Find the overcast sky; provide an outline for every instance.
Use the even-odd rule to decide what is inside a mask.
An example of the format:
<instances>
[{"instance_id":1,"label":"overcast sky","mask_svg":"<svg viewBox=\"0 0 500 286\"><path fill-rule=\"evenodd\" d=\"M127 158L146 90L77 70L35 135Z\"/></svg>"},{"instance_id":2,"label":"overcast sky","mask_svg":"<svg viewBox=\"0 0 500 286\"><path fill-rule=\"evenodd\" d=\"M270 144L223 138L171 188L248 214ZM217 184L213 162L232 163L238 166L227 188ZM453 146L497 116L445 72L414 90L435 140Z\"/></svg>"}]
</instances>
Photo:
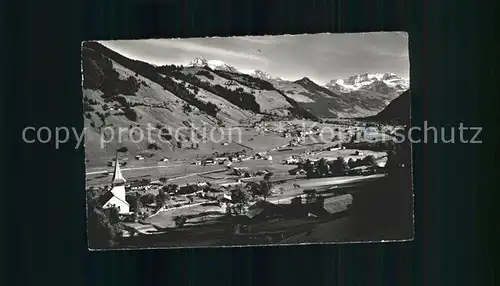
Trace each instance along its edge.
<instances>
[{"instance_id":1,"label":"overcast sky","mask_svg":"<svg viewBox=\"0 0 500 286\"><path fill-rule=\"evenodd\" d=\"M125 40L115 41L100 41L106 46L127 57L152 63L156 65L175 64L187 64L196 57L202 57L208 60L220 60L244 72L249 72L257 69L267 72L272 75L291 80L299 79L305 76L320 84L324 84L333 79L345 78L356 74L382 72L391 72L405 78L409 78L408 37L406 33L392 32L382 33L336 34L324 34L246 37L173 39Z\"/></svg>"}]
</instances>

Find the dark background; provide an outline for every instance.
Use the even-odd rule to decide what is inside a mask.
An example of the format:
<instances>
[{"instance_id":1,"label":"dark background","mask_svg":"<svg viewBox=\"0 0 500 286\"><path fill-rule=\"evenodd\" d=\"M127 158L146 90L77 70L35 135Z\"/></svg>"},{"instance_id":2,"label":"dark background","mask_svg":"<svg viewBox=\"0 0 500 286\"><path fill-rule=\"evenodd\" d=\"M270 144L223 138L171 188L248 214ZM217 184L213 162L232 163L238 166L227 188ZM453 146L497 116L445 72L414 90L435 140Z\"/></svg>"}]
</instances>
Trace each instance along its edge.
<instances>
[{"instance_id":1,"label":"dark background","mask_svg":"<svg viewBox=\"0 0 500 286\"><path fill-rule=\"evenodd\" d=\"M493 136L498 85L494 82L495 70L493 63L495 32L491 22L495 11L483 2L461 1L250 1L96 0L60 1L12 1L2 7L3 16L0 26L3 35L0 50L5 57L2 62L2 136L0 141L2 153L2 202L4 214L0 233L4 240L1 257L6 260L0 274L0 285L151 285L158 282L168 286L183 283L207 285L243 285L270 283L277 285L307 284L314 285L489 285L495 284L495 259L496 241L491 232L498 224L493 215L497 154ZM480 138L484 144L414 144L414 172L416 237L413 242L380 244L214 249L88 252L86 242L84 178L84 149L74 150L75 139L56 150L53 144L25 144L20 137L24 126L62 126L83 128L81 96L80 45L82 40L279 34L288 33L397 31L409 31L410 40L412 110L413 125L422 126L425 119L433 126L484 126Z\"/></svg>"}]
</instances>

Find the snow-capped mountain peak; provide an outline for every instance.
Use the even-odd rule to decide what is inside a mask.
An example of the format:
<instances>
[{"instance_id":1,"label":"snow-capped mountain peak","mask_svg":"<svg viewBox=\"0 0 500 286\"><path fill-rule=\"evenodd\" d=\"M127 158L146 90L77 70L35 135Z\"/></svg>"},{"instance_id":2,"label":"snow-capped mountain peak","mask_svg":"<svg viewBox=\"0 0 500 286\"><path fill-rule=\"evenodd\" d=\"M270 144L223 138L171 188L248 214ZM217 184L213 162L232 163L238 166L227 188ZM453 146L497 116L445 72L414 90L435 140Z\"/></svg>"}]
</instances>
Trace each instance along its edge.
<instances>
[{"instance_id":1,"label":"snow-capped mountain peak","mask_svg":"<svg viewBox=\"0 0 500 286\"><path fill-rule=\"evenodd\" d=\"M284 81L282 78L274 76L272 76L266 72L260 70L256 70L250 75L254 75L253 76L264 80L279 81L279 82Z\"/></svg>"},{"instance_id":2,"label":"snow-capped mountain peak","mask_svg":"<svg viewBox=\"0 0 500 286\"><path fill-rule=\"evenodd\" d=\"M364 73L366 74L355 75L343 80L344 84L351 85L362 85L371 83L374 81L383 81L393 79L402 79L397 76L397 75L390 73Z\"/></svg>"},{"instance_id":3,"label":"snow-capped mountain peak","mask_svg":"<svg viewBox=\"0 0 500 286\"><path fill-rule=\"evenodd\" d=\"M200 57L195 57L188 65L188 66L197 67L203 67L208 66L208 60L204 58Z\"/></svg>"},{"instance_id":4,"label":"snow-capped mountain peak","mask_svg":"<svg viewBox=\"0 0 500 286\"><path fill-rule=\"evenodd\" d=\"M409 81L400 77L395 74L391 73L364 73L366 74L354 75L344 79L333 80L326 84L326 87L336 92L344 93L348 93L354 91L361 90L359 89L371 90L384 93L390 92L393 90L397 92L401 92L409 88Z\"/></svg>"},{"instance_id":5,"label":"snow-capped mountain peak","mask_svg":"<svg viewBox=\"0 0 500 286\"><path fill-rule=\"evenodd\" d=\"M235 68L219 60L208 60L204 58L200 57L196 57L187 65L190 67L208 67L211 69L215 70L219 70L231 72L237 72L239 71Z\"/></svg>"}]
</instances>

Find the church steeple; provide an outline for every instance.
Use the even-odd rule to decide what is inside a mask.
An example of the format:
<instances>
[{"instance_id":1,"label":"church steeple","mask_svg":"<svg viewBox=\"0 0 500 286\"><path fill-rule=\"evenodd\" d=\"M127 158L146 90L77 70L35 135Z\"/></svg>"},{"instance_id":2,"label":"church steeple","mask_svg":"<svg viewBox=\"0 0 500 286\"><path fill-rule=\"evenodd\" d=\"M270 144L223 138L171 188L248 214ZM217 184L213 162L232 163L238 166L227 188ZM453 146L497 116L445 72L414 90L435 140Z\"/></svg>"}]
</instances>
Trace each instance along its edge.
<instances>
[{"instance_id":1,"label":"church steeple","mask_svg":"<svg viewBox=\"0 0 500 286\"><path fill-rule=\"evenodd\" d=\"M123 176L120 169L118 157L118 153L116 153L115 166L112 182L113 185L119 185L125 183L126 181Z\"/></svg>"}]
</instances>

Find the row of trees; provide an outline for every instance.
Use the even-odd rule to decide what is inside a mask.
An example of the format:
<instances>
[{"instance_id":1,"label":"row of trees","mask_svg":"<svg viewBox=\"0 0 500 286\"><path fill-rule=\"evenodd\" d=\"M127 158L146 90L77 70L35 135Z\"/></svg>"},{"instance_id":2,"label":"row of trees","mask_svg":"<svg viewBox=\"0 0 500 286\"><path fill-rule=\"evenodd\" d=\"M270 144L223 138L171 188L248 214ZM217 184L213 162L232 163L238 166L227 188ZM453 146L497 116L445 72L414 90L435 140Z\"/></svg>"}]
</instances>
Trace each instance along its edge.
<instances>
[{"instance_id":1,"label":"row of trees","mask_svg":"<svg viewBox=\"0 0 500 286\"><path fill-rule=\"evenodd\" d=\"M309 159L299 164L299 168L303 169L306 173L307 178L312 178L329 177L340 174L344 174L348 170L349 166L342 156L333 161L327 161L324 157L314 163Z\"/></svg>"},{"instance_id":2,"label":"row of trees","mask_svg":"<svg viewBox=\"0 0 500 286\"><path fill-rule=\"evenodd\" d=\"M122 230L119 220L119 215L118 210L114 208L104 209L101 207L98 201L98 190L92 189L87 192L87 222L88 232L87 230L89 247L94 249L98 249L112 247L116 245L116 241Z\"/></svg>"},{"instance_id":3,"label":"row of trees","mask_svg":"<svg viewBox=\"0 0 500 286\"><path fill-rule=\"evenodd\" d=\"M330 177L338 175L344 175L350 170L348 169L364 166L372 167L376 166L376 159L373 155L369 155L361 159L355 160L350 158L347 162L344 157L339 157L333 161L327 161L324 157L314 163L309 159L303 162L299 163L298 167L304 170L308 178L313 178Z\"/></svg>"}]
</instances>

